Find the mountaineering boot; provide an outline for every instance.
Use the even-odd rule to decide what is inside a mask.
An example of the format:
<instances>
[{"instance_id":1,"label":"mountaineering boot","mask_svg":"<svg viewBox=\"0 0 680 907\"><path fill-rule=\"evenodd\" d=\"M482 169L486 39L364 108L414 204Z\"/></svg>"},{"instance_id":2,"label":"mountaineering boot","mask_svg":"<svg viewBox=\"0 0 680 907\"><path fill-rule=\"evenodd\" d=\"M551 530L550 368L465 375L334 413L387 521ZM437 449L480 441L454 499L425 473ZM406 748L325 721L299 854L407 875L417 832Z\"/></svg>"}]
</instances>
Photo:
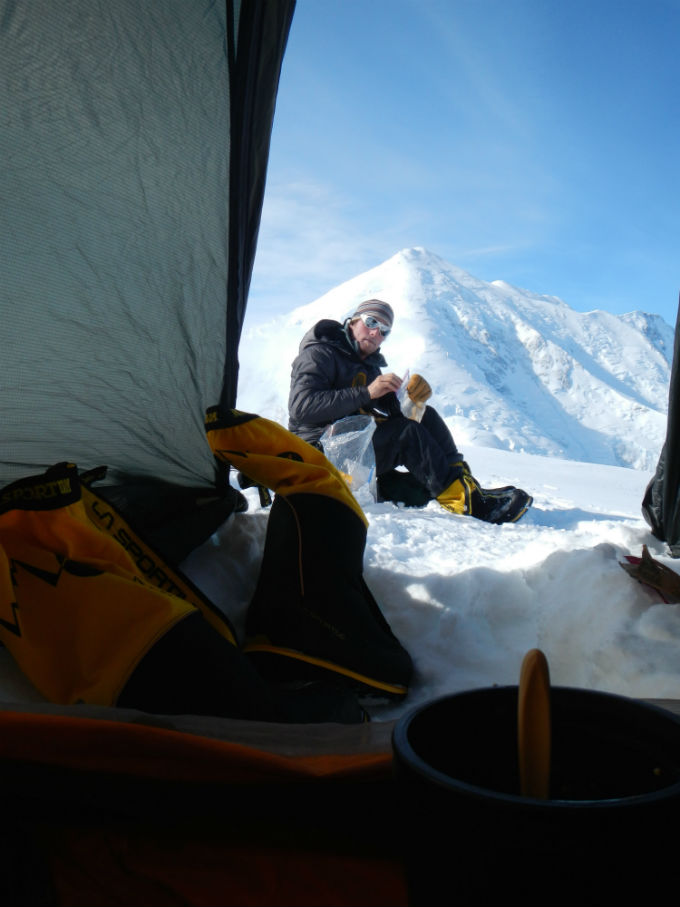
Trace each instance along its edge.
<instances>
[{"instance_id":1,"label":"mountaineering boot","mask_svg":"<svg viewBox=\"0 0 680 907\"><path fill-rule=\"evenodd\" d=\"M471 474L465 460L452 465L460 466L462 475L436 497L439 503L446 509L453 513L470 515L484 521L496 524L508 522L515 522L520 519L532 504L533 498L526 492L513 486L507 486L491 489L483 489Z\"/></svg>"},{"instance_id":2,"label":"mountaineering boot","mask_svg":"<svg viewBox=\"0 0 680 907\"><path fill-rule=\"evenodd\" d=\"M465 461L461 460L450 464L458 473L458 477L445 489L437 497L437 501L449 512L460 514L475 515L473 509L474 497L479 495L479 485L470 473L468 465Z\"/></svg>"},{"instance_id":3,"label":"mountaineering boot","mask_svg":"<svg viewBox=\"0 0 680 907\"><path fill-rule=\"evenodd\" d=\"M275 497L270 514L258 584L248 610L244 648L264 676L302 679L321 675L342 676L351 686L364 692L400 698L406 695L412 672L411 658L392 632L362 577L362 566L365 537L364 526L347 507L327 496L298 494Z\"/></svg>"},{"instance_id":4,"label":"mountaineering boot","mask_svg":"<svg viewBox=\"0 0 680 907\"><path fill-rule=\"evenodd\" d=\"M360 704L354 692L347 685L324 680L314 680L275 685L274 689L278 692L278 714L275 720L287 723L323 723L328 722L345 724L370 723L370 716Z\"/></svg>"},{"instance_id":5,"label":"mountaineering boot","mask_svg":"<svg viewBox=\"0 0 680 907\"><path fill-rule=\"evenodd\" d=\"M437 500L447 511L457 514L470 514L471 495L472 490L463 477L456 479L456 480L437 496Z\"/></svg>"},{"instance_id":6,"label":"mountaineering boot","mask_svg":"<svg viewBox=\"0 0 680 907\"><path fill-rule=\"evenodd\" d=\"M272 422L252 414L212 407L205 416L208 440L216 457L238 469L252 481L274 491L258 582L248 610L243 650L268 680L301 681L322 676L363 692L400 698L406 696L413 669L411 658L392 631L362 576L367 520L338 470L319 450ZM350 713L357 714L350 702Z\"/></svg>"},{"instance_id":7,"label":"mountaineering boot","mask_svg":"<svg viewBox=\"0 0 680 907\"><path fill-rule=\"evenodd\" d=\"M522 489L511 487L500 489L494 489L481 491L477 503L477 511L474 515L485 521L497 524L509 522L516 522L526 513L534 499Z\"/></svg>"}]
</instances>

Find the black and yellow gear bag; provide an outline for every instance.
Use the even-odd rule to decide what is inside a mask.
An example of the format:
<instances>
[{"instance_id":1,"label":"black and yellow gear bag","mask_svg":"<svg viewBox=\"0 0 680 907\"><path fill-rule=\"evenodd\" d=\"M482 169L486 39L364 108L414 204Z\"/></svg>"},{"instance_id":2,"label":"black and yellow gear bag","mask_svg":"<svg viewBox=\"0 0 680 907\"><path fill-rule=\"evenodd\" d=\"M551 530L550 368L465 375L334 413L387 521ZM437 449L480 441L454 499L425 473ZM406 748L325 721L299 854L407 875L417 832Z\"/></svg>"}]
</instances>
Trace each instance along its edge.
<instances>
[{"instance_id":1,"label":"black and yellow gear bag","mask_svg":"<svg viewBox=\"0 0 680 907\"><path fill-rule=\"evenodd\" d=\"M233 644L236 636L226 617L185 577L169 565L139 537L109 502L87 485L87 476L79 477L76 465L61 463L41 475L18 480L0 491L0 640L38 691L53 703L113 705L140 660L165 633L190 614L200 611L214 629Z\"/></svg>"},{"instance_id":2,"label":"black and yellow gear bag","mask_svg":"<svg viewBox=\"0 0 680 907\"><path fill-rule=\"evenodd\" d=\"M255 482L274 491L258 585L248 612L244 650L254 658L261 670L296 679L331 670L362 690L398 698L406 695L412 672L411 658L393 634L363 578L363 558L366 540L367 519L339 472L319 450L270 420L234 410L222 412L216 407L207 411L206 434L215 456Z\"/></svg>"}]
</instances>

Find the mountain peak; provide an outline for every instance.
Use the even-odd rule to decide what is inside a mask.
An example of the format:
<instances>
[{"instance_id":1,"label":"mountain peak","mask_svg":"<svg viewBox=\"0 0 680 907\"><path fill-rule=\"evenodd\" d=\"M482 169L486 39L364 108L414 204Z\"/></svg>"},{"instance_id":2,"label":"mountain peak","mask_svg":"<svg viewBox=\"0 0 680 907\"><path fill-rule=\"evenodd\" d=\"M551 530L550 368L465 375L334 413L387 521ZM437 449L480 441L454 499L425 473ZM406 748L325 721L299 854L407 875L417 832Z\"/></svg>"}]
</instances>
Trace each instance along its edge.
<instances>
[{"instance_id":1,"label":"mountain peak","mask_svg":"<svg viewBox=\"0 0 680 907\"><path fill-rule=\"evenodd\" d=\"M486 283L420 246L402 250L377 266L350 279L272 326L270 343L266 344L267 327L257 329L257 343L241 343L241 388L249 393L245 404L241 395L238 405L287 424L286 405L291 364L305 330L322 318L344 319L364 299L378 297L390 303L395 311L395 328L382 348L391 370L400 374L420 372L434 389L433 403L452 429L461 450L472 444L650 470L655 466L664 438L673 331L661 318L636 313L618 317L604 312L577 313L559 298L532 293L500 280ZM252 399L261 384L262 361L268 361L266 400Z\"/></svg>"}]
</instances>

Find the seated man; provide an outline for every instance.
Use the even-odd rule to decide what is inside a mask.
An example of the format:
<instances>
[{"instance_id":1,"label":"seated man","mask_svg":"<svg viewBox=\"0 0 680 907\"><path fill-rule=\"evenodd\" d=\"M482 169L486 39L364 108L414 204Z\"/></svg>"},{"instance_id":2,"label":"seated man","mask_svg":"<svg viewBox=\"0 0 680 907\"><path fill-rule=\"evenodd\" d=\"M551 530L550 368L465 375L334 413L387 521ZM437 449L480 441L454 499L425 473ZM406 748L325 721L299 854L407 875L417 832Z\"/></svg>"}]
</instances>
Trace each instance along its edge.
<instances>
[{"instance_id":1,"label":"seated man","mask_svg":"<svg viewBox=\"0 0 680 907\"><path fill-rule=\"evenodd\" d=\"M379 489L383 498L423 504L434 497L449 512L470 515L489 522L500 523L518 520L533 502L526 492L511 486L484 490L472 476L445 423L435 410L424 403L432 393L423 377L414 374L409 382L408 393L412 410L407 419L396 395L402 383L397 374L380 372L387 364L379 348L392 329L394 317L391 305L373 298L361 303L344 324L331 320L320 320L303 338L297 358L293 361L289 402L289 429L308 442L319 446L319 440L328 424L361 411L373 415L377 423L373 438ZM410 490L404 495L403 473L395 472L397 466L407 467Z\"/></svg>"}]
</instances>

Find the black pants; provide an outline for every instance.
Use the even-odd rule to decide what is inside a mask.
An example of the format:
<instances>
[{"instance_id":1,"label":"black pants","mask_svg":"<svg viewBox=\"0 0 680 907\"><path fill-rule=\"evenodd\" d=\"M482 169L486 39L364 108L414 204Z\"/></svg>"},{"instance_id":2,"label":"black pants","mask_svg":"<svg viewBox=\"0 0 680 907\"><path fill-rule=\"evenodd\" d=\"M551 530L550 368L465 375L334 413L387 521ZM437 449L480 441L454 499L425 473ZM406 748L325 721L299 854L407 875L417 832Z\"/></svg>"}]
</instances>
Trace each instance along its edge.
<instances>
[{"instance_id":1,"label":"black pants","mask_svg":"<svg viewBox=\"0 0 680 907\"><path fill-rule=\"evenodd\" d=\"M427 406L421 423L399 416L377 423L373 438L376 461L376 472L378 476L402 465L436 497L461 475L461 468L451 465L463 459L446 425L436 411Z\"/></svg>"}]
</instances>

